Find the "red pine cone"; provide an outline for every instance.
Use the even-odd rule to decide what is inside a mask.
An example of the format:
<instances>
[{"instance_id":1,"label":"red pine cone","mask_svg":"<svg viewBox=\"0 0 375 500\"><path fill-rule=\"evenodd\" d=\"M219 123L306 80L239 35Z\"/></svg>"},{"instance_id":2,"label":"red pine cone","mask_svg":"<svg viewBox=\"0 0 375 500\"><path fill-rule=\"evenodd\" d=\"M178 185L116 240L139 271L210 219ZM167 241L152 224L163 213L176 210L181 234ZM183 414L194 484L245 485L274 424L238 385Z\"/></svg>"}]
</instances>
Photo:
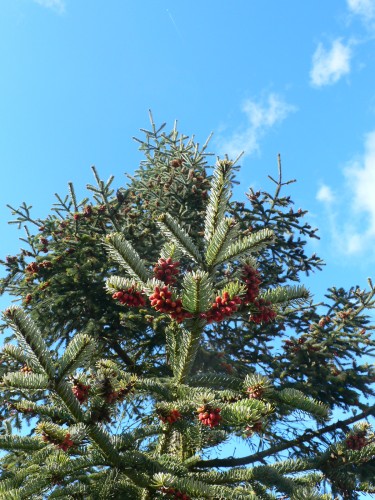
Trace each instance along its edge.
<instances>
[{"instance_id":1,"label":"red pine cone","mask_svg":"<svg viewBox=\"0 0 375 500\"><path fill-rule=\"evenodd\" d=\"M284 348L287 349L288 349L293 346L294 346L294 342L290 340L283 340L283 341L285 344Z\"/></svg>"},{"instance_id":2,"label":"red pine cone","mask_svg":"<svg viewBox=\"0 0 375 500\"><path fill-rule=\"evenodd\" d=\"M90 205L88 205L84 207L83 213L85 217L90 217L92 214L92 206Z\"/></svg>"},{"instance_id":3,"label":"red pine cone","mask_svg":"<svg viewBox=\"0 0 375 500\"><path fill-rule=\"evenodd\" d=\"M177 168L182 166L183 164L183 163L182 159L173 159L170 164L171 164L172 167Z\"/></svg>"},{"instance_id":4,"label":"red pine cone","mask_svg":"<svg viewBox=\"0 0 375 500\"><path fill-rule=\"evenodd\" d=\"M205 405L197 409L198 413L198 418L202 424L208 426L212 428L218 425L222 419L221 414L220 416L221 409L219 408L215 408L215 409L207 405Z\"/></svg>"},{"instance_id":5,"label":"red pine cone","mask_svg":"<svg viewBox=\"0 0 375 500\"><path fill-rule=\"evenodd\" d=\"M39 269L39 267L37 263L35 262L31 262L33 263L28 264L25 269L25 272L32 274L34 274L38 273Z\"/></svg>"},{"instance_id":6,"label":"red pine cone","mask_svg":"<svg viewBox=\"0 0 375 500\"><path fill-rule=\"evenodd\" d=\"M264 392L264 388L260 385L259 386L258 384L248 388L246 392L247 392L249 398L252 399L261 399L262 396Z\"/></svg>"},{"instance_id":7,"label":"red pine cone","mask_svg":"<svg viewBox=\"0 0 375 500\"><path fill-rule=\"evenodd\" d=\"M48 281L45 282L40 284L39 287L40 290L44 290L50 286L50 282Z\"/></svg>"},{"instance_id":8,"label":"red pine cone","mask_svg":"<svg viewBox=\"0 0 375 500\"><path fill-rule=\"evenodd\" d=\"M164 423L168 423L172 424L174 423L181 418L181 416L180 412L176 409L173 409L175 410L171 410L167 415L159 415L160 420Z\"/></svg>"},{"instance_id":9,"label":"red pine cone","mask_svg":"<svg viewBox=\"0 0 375 500\"><path fill-rule=\"evenodd\" d=\"M261 280L259 272L256 269L249 265L245 265L242 271L242 278L245 283L247 287L246 293L243 299L243 303L248 304L254 302L259 293L259 285L261 284Z\"/></svg>"},{"instance_id":10,"label":"red pine cone","mask_svg":"<svg viewBox=\"0 0 375 500\"><path fill-rule=\"evenodd\" d=\"M104 399L107 404L113 404L118 401L122 401L126 395L133 391L134 386L134 382L127 383L127 387L116 390L113 387L110 380L107 377L100 382L100 386L101 390L100 394Z\"/></svg>"},{"instance_id":11,"label":"red pine cone","mask_svg":"<svg viewBox=\"0 0 375 500\"><path fill-rule=\"evenodd\" d=\"M17 411L24 414L28 414L35 413L35 410L33 408L29 407L27 408L17 408Z\"/></svg>"},{"instance_id":12,"label":"red pine cone","mask_svg":"<svg viewBox=\"0 0 375 500\"><path fill-rule=\"evenodd\" d=\"M32 300L32 296L31 294L27 294L24 300L25 304L29 304Z\"/></svg>"},{"instance_id":13,"label":"red pine cone","mask_svg":"<svg viewBox=\"0 0 375 500\"><path fill-rule=\"evenodd\" d=\"M155 266L153 270L155 276L158 280L162 281L166 284L172 284L176 282L175 276L179 273L179 268L180 262L173 262L171 258L164 259L160 258Z\"/></svg>"},{"instance_id":14,"label":"red pine cone","mask_svg":"<svg viewBox=\"0 0 375 500\"><path fill-rule=\"evenodd\" d=\"M219 322L231 316L235 312L237 311L238 307L241 303L241 298L235 295L231 300L228 292L224 291L221 296L217 296L214 303L212 304L211 309L201 315L201 317L206 319L208 324L215 322Z\"/></svg>"},{"instance_id":15,"label":"red pine cone","mask_svg":"<svg viewBox=\"0 0 375 500\"><path fill-rule=\"evenodd\" d=\"M63 441L60 441L56 438L54 438L48 435L44 432L42 434L42 439L44 442L53 444L59 449L66 451L71 447L74 446L74 442L71 440L71 436L70 433L67 433L64 438Z\"/></svg>"},{"instance_id":16,"label":"red pine cone","mask_svg":"<svg viewBox=\"0 0 375 500\"><path fill-rule=\"evenodd\" d=\"M360 450L366 446L368 444L367 441L365 432L358 432L355 434L353 434L348 437L345 442L348 449L355 450Z\"/></svg>"},{"instance_id":17,"label":"red pine cone","mask_svg":"<svg viewBox=\"0 0 375 500\"><path fill-rule=\"evenodd\" d=\"M88 399L88 396L89 390L91 386L89 385L85 385L79 382L77 382L72 388L72 392L79 402L81 404L85 403Z\"/></svg>"},{"instance_id":18,"label":"red pine cone","mask_svg":"<svg viewBox=\"0 0 375 500\"><path fill-rule=\"evenodd\" d=\"M245 431L246 433L249 437L253 435L255 433L262 431L263 427L263 423L260 421L258 421L246 427Z\"/></svg>"},{"instance_id":19,"label":"red pine cone","mask_svg":"<svg viewBox=\"0 0 375 500\"><path fill-rule=\"evenodd\" d=\"M157 286L154 290L154 292L149 298L151 302L151 306L156 310L160 312L168 314L179 323L185 319L191 317L191 314L183 310L182 305L181 299L172 300L172 293L167 285L161 288Z\"/></svg>"},{"instance_id":20,"label":"red pine cone","mask_svg":"<svg viewBox=\"0 0 375 500\"><path fill-rule=\"evenodd\" d=\"M45 442L51 442L51 438L45 433L43 432L41 436L44 443Z\"/></svg>"},{"instance_id":21,"label":"red pine cone","mask_svg":"<svg viewBox=\"0 0 375 500\"><path fill-rule=\"evenodd\" d=\"M234 370L233 365L229 363L223 362L221 362L220 365L228 374L233 374Z\"/></svg>"},{"instance_id":22,"label":"red pine cone","mask_svg":"<svg viewBox=\"0 0 375 500\"><path fill-rule=\"evenodd\" d=\"M10 255L6 256L6 260L5 258L7 264L12 264L16 263L18 259L17 256L11 256Z\"/></svg>"},{"instance_id":23,"label":"red pine cone","mask_svg":"<svg viewBox=\"0 0 375 500\"><path fill-rule=\"evenodd\" d=\"M128 384L127 388L125 388L117 390L111 392L105 396L105 400L108 404L112 404L116 402L117 401L123 401L126 395L132 392L134 384Z\"/></svg>"},{"instance_id":24,"label":"red pine cone","mask_svg":"<svg viewBox=\"0 0 375 500\"><path fill-rule=\"evenodd\" d=\"M141 292L137 291L134 287L132 287L126 290L122 290L115 292L111 297L117 300L122 304L131 307L141 307L146 305L146 301Z\"/></svg>"},{"instance_id":25,"label":"red pine cone","mask_svg":"<svg viewBox=\"0 0 375 500\"><path fill-rule=\"evenodd\" d=\"M179 491L174 488L170 487L171 488L166 487L162 487L160 490L161 493L174 499L187 500L191 500L191 497Z\"/></svg>"},{"instance_id":26,"label":"red pine cone","mask_svg":"<svg viewBox=\"0 0 375 500\"><path fill-rule=\"evenodd\" d=\"M32 368L30 367L26 364L24 364L22 368L21 367L20 372L28 374L33 372Z\"/></svg>"},{"instance_id":27,"label":"red pine cone","mask_svg":"<svg viewBox=\"0 0 375 500\"><path fill-rule=\"evenodd\" d=\"M258 310L256 313L251 313L250 317L249 319L255 323L259 324L263 323L267 323L272 321L276 318L277 314L273 309L270 302L268 302L263 299L258 299L253 302L255 306Z\"/></svg>"},{"instance_id":28,"label":"red pine cone","mask_svg":"<svg viewBox=\"0 0 375 500\"><path fill-rule=\"evenodd\" d=\"M46 261L42 261L39 266L41 267L39 268L47 269L52 267L52 262L45 260Z\"/></svg>"},{"instance_id":29,"label":"red pine cone","mask_svg":"<svg viewBox=\"0 0 375 500\"><path fill-rule=\"evenodd\" d=\"M120 392L118 391L113 391L111 392L105 396L105 399L106 403L111 404L112 404L117 401L120 397Z\"/></svg>"},{"instance_id":30,"label":"red pine cone","mask_svg":"<svg viewBox=\"0 0 375 500\"><path fill-rule=\"evenodd\" d=\"M63 442L56 446L60 449L64 451L67 451L70 447L74 446L74 442L70 439L70 433L67 433L63 441Z\"/></svg>"}]
</instances>

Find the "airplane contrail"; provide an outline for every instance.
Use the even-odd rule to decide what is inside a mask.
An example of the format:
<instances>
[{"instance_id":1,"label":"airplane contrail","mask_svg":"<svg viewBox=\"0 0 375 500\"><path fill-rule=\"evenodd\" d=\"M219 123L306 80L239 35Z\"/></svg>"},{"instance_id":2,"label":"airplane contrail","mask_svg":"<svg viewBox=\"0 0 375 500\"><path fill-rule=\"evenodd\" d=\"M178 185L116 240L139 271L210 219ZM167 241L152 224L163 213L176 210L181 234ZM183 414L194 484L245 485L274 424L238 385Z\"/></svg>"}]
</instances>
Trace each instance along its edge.
<instances>
[{"instance_id":1,"label":"airplane contrail","mask_svg":"<svg viewBox=\"0 0 375 500\"><path fill-rule=\"evenodd\" d=\"M172 15L169 10L170 9L166 9L166 13L167 12L170 19L178 35L182 42L184 41L181 33Z\"/></svg>"}]
</instances>

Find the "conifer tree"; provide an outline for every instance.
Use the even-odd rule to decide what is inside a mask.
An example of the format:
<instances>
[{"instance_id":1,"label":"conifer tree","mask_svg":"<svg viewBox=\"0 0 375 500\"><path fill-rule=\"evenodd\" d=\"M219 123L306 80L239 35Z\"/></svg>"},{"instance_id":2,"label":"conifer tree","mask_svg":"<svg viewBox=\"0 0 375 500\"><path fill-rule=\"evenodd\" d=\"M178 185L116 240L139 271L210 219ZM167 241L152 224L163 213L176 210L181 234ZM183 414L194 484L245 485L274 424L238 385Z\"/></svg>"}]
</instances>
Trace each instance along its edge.
<instances>
[{"instance_id":1,"label":"conifer tree","mask_svg":"<svg viewBox=\"0 0 375 500\"><path fill-rule=\"evenodd\" d=\"M330 288L323 304L314 304L306 288L299 284L302 274L321 269L320 258L305 255L306 238L316 238L316 230L302 221L305 211L292 209L293 202L281 193L290 182L283 182L280 161L274 194L249 190L248 205L231 200L237 164L226 158L215 161L211 170L207 142L201 147L192 139L179 134L175 126L169 135L153 124L139 144L146 157L126 187L113 190L113 177L104 183L93 167L96 184L87 186L93 197L78 202L72 184L65 199L60 196L47 219L33 219L28 204L12 210L17 225L26 227L25 248L2 261L7 271L1 288L23 302L5 310L3 331L6 339L1 362L2 414L0 448L7 451L1 460L0 499L24 498L213 499L230 498L355 499L359 491L375 493L375 438L368 418L374 415L373 369L367 362L374 348L369 313L374 307L375 288L369 280L369 290ZM242 440L250 453L236 459L227 448ZM347 413L338 419L331 412L339 408Z\"/></svg>"}]
</instances>

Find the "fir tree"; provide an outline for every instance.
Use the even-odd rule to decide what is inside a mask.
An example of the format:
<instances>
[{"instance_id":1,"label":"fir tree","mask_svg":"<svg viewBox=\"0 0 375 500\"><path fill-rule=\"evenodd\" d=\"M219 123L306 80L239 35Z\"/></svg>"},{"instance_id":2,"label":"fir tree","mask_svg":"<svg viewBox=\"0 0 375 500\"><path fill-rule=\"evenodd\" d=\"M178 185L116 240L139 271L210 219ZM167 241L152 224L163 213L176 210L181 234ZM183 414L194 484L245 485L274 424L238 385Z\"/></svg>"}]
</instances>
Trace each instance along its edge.
<instances>
[{"instance_id":1,"label":"fir tree","mask_svg":"<svg viewBox=\"0 0 375 500\"><path fill-rule=\"evenodd\" d=\"M374 416L373 368L361 359L370 357L374 345L368 313L374 307L374 288L369 280L369 290L331 288L322 304L313 304L307 290L298 283L303 273L321 269L320 258L305 255L306 238L316 238L316 230L301 220L307 212L293 209L292 199L280 193L290 182L283 182L280 161L274 194L249 191L249 205L231 201L237 166L226 158L217 160L211 172L208 142L201 147L193 139L179 135L175 126L169 135L152 123L152 128L139 143L146 158L127 186L114 191L112 178L104 182L93 167L96 184L87 186L93 197L77 202L72 184L65 199L58 196L53 211L46 219L33 219L28 205L13 210L15 224L26 227L25 248L2 262L7 271L1 289L22 300L21 307L9 307L4 314L4 335L8 335L2 357L2 430L0 448L7 451L1 461L0 498L101 498L136 499L167 498L304 499L355 498L359 491L375 492L375 438L367 417ZM247 442L250 455L240 458L231 457L221 446L232 437ZM340 420L332 418L331 410L340 408L348 413Z\"/></svg>"}]
</instances>

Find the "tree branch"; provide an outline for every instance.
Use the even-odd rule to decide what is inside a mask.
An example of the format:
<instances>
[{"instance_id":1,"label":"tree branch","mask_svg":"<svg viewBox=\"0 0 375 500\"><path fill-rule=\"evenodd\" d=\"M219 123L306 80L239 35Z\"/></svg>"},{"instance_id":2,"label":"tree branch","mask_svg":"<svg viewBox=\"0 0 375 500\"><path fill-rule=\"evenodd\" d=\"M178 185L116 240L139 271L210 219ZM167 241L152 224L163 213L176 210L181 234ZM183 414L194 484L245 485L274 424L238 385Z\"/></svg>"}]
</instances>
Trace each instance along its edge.
<instances>
[{"instance_id":1,"label":"tree branch","mask_svg":"<svg viewBox=\"0 0 375 500\"><path fill-rule=\"evenodd\" d=\"M241 466L261 461L266 457L290 448L297 445L301 445L303 442L310 441L315 438L319 438L322 435L340 428L344 428L349 425L369 416L375 416L375 405L369 407L361 413L345 420L340 420L330 425L324 427L315 431L306 431L300 436L294 440L290 440L258 453L238 458L230 457L232 458L206 460L202 460L194 463L194 468L227 467Z\"/></svg>"},{"instance_id":2,"label":"tree branch","mask_svg":"<svg viewBox=\"0 0 375 500\"><path fill-rule=\"evenodd\" d=\"M108 337L103 337L103 339L107 341L109 345L116 353L123 362L135 373L139 373L139 369L136 367L135 362L122 348L118 343L117 341L113 340Z\"/></svg>"}]
</instances>

